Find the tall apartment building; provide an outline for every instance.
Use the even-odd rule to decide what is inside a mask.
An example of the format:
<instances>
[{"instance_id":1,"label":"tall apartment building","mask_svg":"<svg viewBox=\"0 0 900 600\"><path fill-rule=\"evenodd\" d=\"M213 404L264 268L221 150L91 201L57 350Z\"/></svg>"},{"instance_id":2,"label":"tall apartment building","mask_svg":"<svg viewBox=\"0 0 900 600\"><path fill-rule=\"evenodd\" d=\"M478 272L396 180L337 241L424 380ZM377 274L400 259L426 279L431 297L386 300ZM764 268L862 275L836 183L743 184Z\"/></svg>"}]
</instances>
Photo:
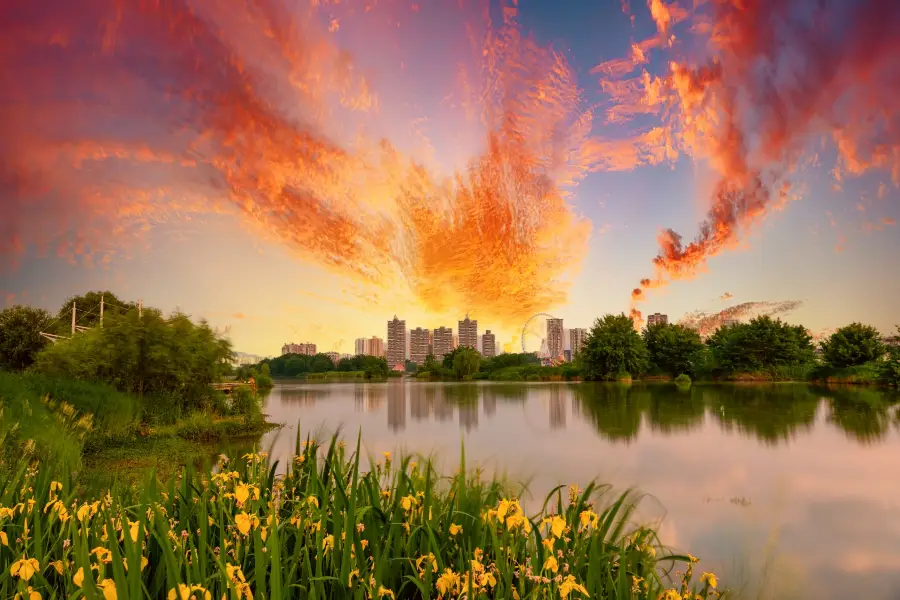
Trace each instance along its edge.
<instances>
[{"instance_id":1,"label":"tall apartment building","mask_svg":"<svg viewBox=\"0 0 900 600\"><path fill-rule=\"evenodd\" d=\"M583 349L587 336L587 331L583 328L572 328L570 331L570 335L571 357L573 358Z\"/></svg>"},{"instance_id":2,"label":"tall apartment building","mask_svg":"<svg viewBox=\"0 0 900 600\"><path fill-rule=\"evenodd\" d=\"M477 320L470 320L467 313L464 320L458 321L458 347L469 347L477 350L478 335L477 332Z\"/></svg>"},{"instance_id":3,"label":"tall apartment building","mask_svg":"<svg viewBox=\"0 0 900 600\"><path fill-rule=\"evenodd\" d=\"M739 324L741 322L737 319L733 318L725 318L722 325L724 327L731 327Z\"/></svg>"},{"instance_id":4,"label":"tall apartment building","mask_svg":"<svg viewBox=\"0 0 900 600\"><path fill-rule=\"evenodd\" d=\"M332 351L324 353L332 362L336 367L341 358L341 356L338 352Z\"/></svg>"},{"instance_id":5,"label":"tall apartment building","mask_svg":"<svg viewBox=\"0 0 900 600\"><path fill-rule=\"evenodd\" d=\"M294 354L299 354L312 356L316 354L316 345L312 343L302 343L298 344L294 343L287 343L282 346L281 355Z\"/></svg>"},{"instance_id":6,"label":"tall apartment building","mask_svg":"<svg viewBox=\"0 0 900 600\"><path fill-rule=\"evenodd\" d=\"M563 323L563 319L559 318L549 318L547 321L547 339L546 337L547 350L551 358L555 358L563 355L563 340L564 336Z\"/></svg>"},{"instance_id":7,"label":"tall apartment building","mask_svg":"<svg viewBox=\"0 0 900 600\"><path fill-rule=\"evenodd\" d=\"M358 338L355 342L355 354L380 357L384 357L384 342L382 338L374 336L370 338Z\"/></svg>"},{"instance_id":8,"label":"tall apartment building","mask_svg":"<svg viewBox=\"0 0 900 600\"><path fill-rule=\"evenodd\" d=\"M426 357L429 353L429 344L430 334L429 330L420 327L410 331L410 351L409 355L410 359L418 365L423 365Z\"/></svg>"},{"instance_id":9,"label":"tall apartment building","mask_svg":"<svg viewBox=\"0 0 900 600\"><path fill-rule=\"evenodd\" d=\"M433 330L433 353L435 360L439 361L443 360L444 355L449 354L453 349L453 329L445 327L441 327Z\"/></svg>"},{"instance_id":10,"label":"tall apartment building","mask_svg":"<svg viewBox=\"0 0 900 600\"><path fill-rule=\"evenodd\" d=\"M490 330L486 330L482 338L482 355L485 357L491 357L496 356L496 337Z\"/></svg>"},{"instance_id":11,"label":"tall apartment building","mask_svg":"<svg viewBox=\"0 0 900 600\"><path fill-rule=\"evenodd\" d=\"M404 320L399 320L395 314L393 320L387 322L387 335L388 343L386 353L387 361L390 367L405 364L407 335L406 334L406 324Z\"/></svg>"},{"instance_id":12,"label":"tall apartment building","mask_svg":"<svg viewBox=\"0 0 900 600\"><path fill-rule=\"evenodd\" d=\"M668 316L665 314L655 313L648 316L647 323L648 327L655 325L664 325L668 324Z\"/></svg>"}]
</instances>

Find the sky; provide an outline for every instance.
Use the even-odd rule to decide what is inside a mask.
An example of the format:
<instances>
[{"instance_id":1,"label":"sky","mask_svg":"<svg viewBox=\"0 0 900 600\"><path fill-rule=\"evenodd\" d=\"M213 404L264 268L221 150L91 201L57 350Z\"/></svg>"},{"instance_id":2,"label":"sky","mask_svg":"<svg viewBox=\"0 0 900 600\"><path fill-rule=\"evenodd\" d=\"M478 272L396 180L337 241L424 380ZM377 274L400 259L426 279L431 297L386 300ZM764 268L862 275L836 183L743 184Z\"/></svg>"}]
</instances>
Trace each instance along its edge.
<instances>
[{"instance_id":1,"label":"sky","mask_svg":"<svg viewBox=\"0 0 900 600\"><path fill-rule=\"evenodd\" d=\"M774 0L449 1L257 0L93 0L77 8L59 0L38 3L14 0L0 11L0 106L0 305L30 304L54 311L72 294L101 289L168 311L178 309L228 332L237 351L274 356L285 342L315 342L321 351L353 352L354 338L386 335L386 322L397 314L410 328L452 326L467 314L498 334L498 345L514 350L527 317L541 311L564 319L565 327L588 327L603 313L630 313L638 326L649 312L667 313L671 321L726 312L741 317L772 313L820 334L856 320L893 332L900 281L892 275L900 249L900 44L890 32L900 24L900 6L883 0L780 3Z\"/></svg>"}]
</instances>

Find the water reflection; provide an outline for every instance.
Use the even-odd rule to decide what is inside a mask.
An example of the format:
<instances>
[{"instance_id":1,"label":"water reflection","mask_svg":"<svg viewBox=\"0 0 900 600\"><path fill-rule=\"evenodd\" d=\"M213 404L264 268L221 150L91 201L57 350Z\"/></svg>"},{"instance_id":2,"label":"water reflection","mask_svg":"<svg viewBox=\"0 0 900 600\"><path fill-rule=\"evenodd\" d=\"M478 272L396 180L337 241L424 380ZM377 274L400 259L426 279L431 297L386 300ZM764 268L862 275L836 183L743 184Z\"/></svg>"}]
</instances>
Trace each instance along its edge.
<instances>
[{"instance_id":1,"label":"water reflection","mask_svg":"<svg viewBox=\"0 0 900 600\"><path fill-rule=\"evenodd\" d=\"M866 444L878 443L890 431L892 421L900 428L900 417L897 413L898 394L881 390L850 388L834 388L787 384L701 385L686 389L664 384L642 385L616 384L434 384L393 382L351 384L355 412L385 415L388 429L397 434L406 430L410 423L436 422L445 424L455 420L463 431L471 432L495 418L499 404L524 406L527 399L541 403L545 408L549 430L565 430L571 417L590 423L602 438L629 445L643 434L682 435L701 429L709 419L723 431L753 438L771 447L787 443L813 430L818 415L825 414L825 421L856 441ZM298 408L310 408L341 395L335 386L315 386L281 389L277 403Z\"/></svg>"}]
</instances>

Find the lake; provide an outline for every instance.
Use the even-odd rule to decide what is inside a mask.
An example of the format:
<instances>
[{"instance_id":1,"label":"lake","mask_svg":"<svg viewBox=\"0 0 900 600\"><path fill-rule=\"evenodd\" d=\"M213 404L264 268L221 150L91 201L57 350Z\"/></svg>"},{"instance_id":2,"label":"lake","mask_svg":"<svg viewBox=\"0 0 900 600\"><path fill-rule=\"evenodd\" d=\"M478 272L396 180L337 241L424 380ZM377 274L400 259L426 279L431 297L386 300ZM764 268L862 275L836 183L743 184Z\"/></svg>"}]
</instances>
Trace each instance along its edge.
<instances>
[{"instance_id":1,"label":"lake","mask_svg":"<svg viewBox=\"0 0 900 600\"><path fill-rule=\"evenodd\" d=\"M292 456L298 425L302 434L333 431L340 425L349 446L360 430L367 453L380 457L383 451L437 454L443 467L454 468L464 442L467 462L529 484L530 495L539 502L555 485L599 481L623 489L632 485L648 495L641 504L642 519L663 519L659 530L664 544L701 557L700 570L714 570L740 598L900 598L900 415L897 394L861 388L828 388L797 384L696 385L686 392L670 384L636 385L575 383L425 383L391 380L385 383L279 383L266 399L264 410L271 420L287 426L266 436L261 445L280 460Z\"/></svg>"}]
</instances>

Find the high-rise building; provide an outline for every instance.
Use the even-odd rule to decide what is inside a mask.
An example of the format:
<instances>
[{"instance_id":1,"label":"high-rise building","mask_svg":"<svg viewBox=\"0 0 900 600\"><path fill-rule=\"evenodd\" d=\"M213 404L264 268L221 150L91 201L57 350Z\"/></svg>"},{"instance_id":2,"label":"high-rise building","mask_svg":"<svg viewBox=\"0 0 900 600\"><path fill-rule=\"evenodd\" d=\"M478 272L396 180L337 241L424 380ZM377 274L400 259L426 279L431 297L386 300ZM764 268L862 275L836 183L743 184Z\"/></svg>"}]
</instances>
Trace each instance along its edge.
<instances>
[{"instance_id":1,"label":"high-rise building","mask_svg":"<svg viewBox=\"0 0 900 600\"><path fill-rule=\"evenodd\" d=\"M395 314L393 320L387 322L387 335L388 343L386 353L387 362L392 369L397 365L405 365L407 336L406 333L406 324L404 320L399 320Z\"/></svg>"},{"instance_id":2,"label":"high-rise building","mask_svg":"<svg viewBox=\"0 0 900 600\"><path fill-rule=\"evenodd\" d=\"M559 318L549 318L547 321L547 350L551 358L556 358L563 355L563 319Z\"/></svg>"},{"instance_id":3,"label":"high-rise building","mask_svg":"<svg viewBox=\"0 0 900 600\"><path fill-rule=\"evenodd\" d=\"M337 365L341 358L341 356L338 352L332 351L325 353L335 366L337 366Z\"/></svg>"},{"instance_id":4,"label":"high-rise building","mask_svg":"<svg viewBox=\"0 0 900 600\"><path fill-rule=\"evenodd\" d=\"M482 337L482 353L484 357L491 357L496 356L496 339L494 334L490 330L486 330L484 335Z\"/></svg>"},{"instance_id":5,"label":"high-rise building","mask_svg":"<svg viewBox=\"0 0 900 600\"><path fill-rule=\"evenodd\" d=\"M443 360L444 355L449 354L453 349L453 329L445 327L441 327L433 330L433 353L435 360L439 361L439 362Z\"/></svg>"},{"instance_id":6,"label":"high-rise building","mask_svg":"<svg viewBox=\"0 0 900 600\"><path fill-rule=\"evenodd\" d=\"M571 357L573 358L583 349L587 336L587 331L583 328L571 328L570 333Z\"/></svg>"},{"instance_id":7,"label":"high-rise building","mask_svg":"<svg viewBox=\"0 0 900 600\"><path fill-rule=\"evenodd\" d=\"M723 322L723 326L726 327L731 327L739 324L739 320L738 320L734 318L726 318Z\"/></svg>"},{"instance_id":8,"label":"high-rise building","mask_svg":"<svg viewBox=\"0 0 900 600\"><path fill-rule=\"evenodd\" d=\"M355 342L355 354L380 357L384 357L384 342L382 338L374 336L370 338L358 338Z\"/></svg>"},{"instance_id":9,"label":"high-rise building","mask_svg":"<svg viewBox=\"0 0 900 600\"><path fill-rule=\"evenodd\" d=\"M655 313L648 316L647 323L648 327L656 325L664 325L668 324L668 316L665 314Z\"/></svg>"},{"instance_id":10,"label":"high-rise building","mask_svg":"<svg viewBox=\"0 0 900 600\"><path fill-rule=\"evenodd\" d=\"M477 350L477 343L478 339L477 330L478 329L477 320L470 320L467 313L464 320L458 321L458 336L458 347L469 347Z\"/></svg>"},{"instance_id":11,"label":"high-rise building","mask_svg":"<svg viewBox=\"0 0 900 600\"><path fill-rule=\"evenodd\" d=\"M316 345L312 343L302 343L298 344L294 343L287 343L282 346L282 355L293 354L299 354L311 356L316 355Z\"/></svg>"},{"instance_id":12,"label":"high-rise building","mask_svg":"<svg viewBox=\"0 0 900 600\"><path fill-rule=\"evenodd\" d=\"M410 359L418 365L423 365L429 352L429 330L420 327L410 331L410 351L409 355Z\"/></svg>"}]
</instances>

